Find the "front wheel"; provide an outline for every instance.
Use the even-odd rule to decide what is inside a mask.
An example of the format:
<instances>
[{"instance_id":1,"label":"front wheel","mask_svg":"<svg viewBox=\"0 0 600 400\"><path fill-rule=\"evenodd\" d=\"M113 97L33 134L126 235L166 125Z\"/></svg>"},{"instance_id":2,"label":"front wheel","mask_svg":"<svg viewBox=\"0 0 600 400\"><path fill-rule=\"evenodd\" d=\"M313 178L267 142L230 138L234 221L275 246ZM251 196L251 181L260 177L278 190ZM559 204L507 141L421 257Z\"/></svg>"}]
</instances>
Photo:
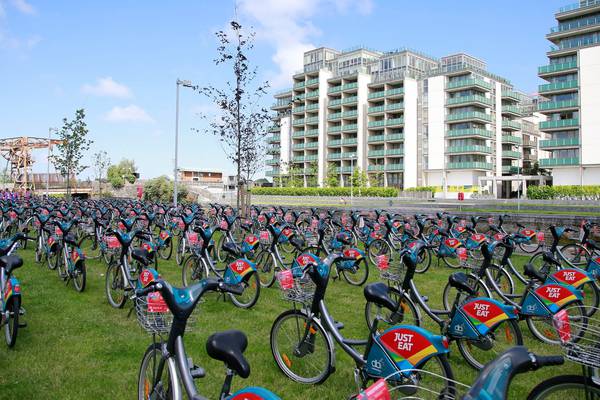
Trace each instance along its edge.
<instances>
[{"instance_id":1,"label":"front wheel","mask_svg":"<svg viewBox=\"0 0 600 400\"><path fill-rule=\"evenodd\" d=\"M204 276L204 270L199 258L193 255L189 255L184 261L182 267L182 283L184 287L186 287L201 280Z\"/></svg>"},{"instance_id":2,"label":"front wheel","mask_svg":"<svg viewBox=\"0 0 600 400\"><path fill-rule=\"evenodd\" d=\"M79 243L79 247L81 248L88 259L96 259L100 258L101 254L101 249L95 235L88 234L81 239Z\"/></svg>"},{"instance_id":3,"label":"front wheel","mask_svg":"<svg viewBox=\"0 0 600 400\"><path fill-rule=\"evenodd\" d=\"M600 385L596 384L591 378L581 375L564 375L553 377L538 384L528 395L527 400L554 400L577 399L593 399L600 398Z\"/></svg>"},{"instance_id":4,"label":"front wheel","mask_svg":"<svg viewBox=\"0 0 600 400\"><path fill-rule=\"evenodd\" d=\"M59 248L56 245L54 250L49 249L47 254L46 257L47 265L50 270L55 270L57 267L60 260L61 253Z\"/></svg>"},{"instance_id":5,"label":"front wheel","mask_svg":"<svg viewBox=\"0 0 600 400\"><path fill-rule=\"evenodd\" d=\"M457 345L460 353L471 366L476 369L481 370L483 366L494 359L505 351L515 346L523 345L522 333L516 320L504 320L485 334L487 335L474 339L457 339Z\"/></svg>"},{"instance_id":6,"label":"front wheel","mask_svg":"<svg viewBox=\"0 0 600 400\"><path fill-rule=\"evenodd\" d=\"M315 322L300 310L288 310L277 317L272 326L270 336L270 345L273 356L280 370L288 377L296 382L307 384L316 384L324 382L330 376L333 357L333 347L326 333L320 325Z\"/></svg>"},{"instance_id":7,"label":"front wheel","mask_svg":"<svg viewBox=\"0 0 600 400\"><path fill-rule=\"evenodd\" d=\"M448 311L452 310L453 305L456 300L458 295L458 304L460 304L466 300L469 295L464 292L460 292L455 288L448 282L444 288L443 295L443 302L444 308ZM479 279L476 275L472 274L467 274L467 282L471 288L475 288L476 292L472 297L485 297L492 298L491 292L481 279Z\"/></svg>"},{"instance_id":8,"label":"front wheel","mask_svg":"<svg viewBox=\"0 0 600 400\"><path fill-rule=\"evenodd\" d=\"M550 315L545 317L529 316L526 317L527 326L533 335L539 340L545 343L556 345L561 345L561 340L554 323L554 316ZM571 339L574 342L578 341L584 334L587 329L588 320L585 308L581 301L577 301L572 303L561 311L565 311L569 323Z\"/></svg>"},{"instance_id":9,"label":"front wheel","mask_svg":"<svg viewBox=\"0 0 600 400\"><path fill-rule=\"evenodd\" d=\"M183 259L184 261L185 244L185 240L182 236L178 241L178 243L176 251L176 261L177 265L182 265Z\"/></svg>"},{"instance_id":10,"label":"front wheel","mask_svg":"<svg viewBox=\"0 0 600 400\"><path fill-rule=\"evenodd\" d=\"M176 371L172 371L166 359L162 357L162 349L160 343L154 343L147 348L141 363L138 379L138 400L159 399L173 399L175 393L179 391Z\"/></svg>"},{"instance_id":11,"label":"front wheel","mask_svg":"<svg viewBox=\"0 0 600 400\"><path fill-rule=\"evenodd\" d=\"M80 262L75 267L72 273L72 278L74 287L78 292L82 292L85 290L86 282L86 267L84 262Z\"/></svg>"},{"instance_id":12,"label":"front wheel","mask_svg":"<svg viewBox=\"0 0 600 400\"><path fill-rule=\"evenodd\" d=\"M275 281L276 275L277 263L274 256L269 251L263 250L256 258L256 267L259 271L259 275L260 285L263 287L271 287Z\"/></svg>"},{"instance_id":13,"label":"front wheel","mask_svg":"<svg viewBox=\"0 0 600 400\"><path fill-rule=\"evenodd\" d=\"M397 311L392 311L386 308L380 306L372 302L365 303L365 315L367 326L371 331L375 317L379 316L378 329L382 331L392 326L402 324L420 326L420 315L414 303L409 296L394 287L390 287L388 294L390 298L396 302L399 306Z\"/></svg>"},{"instance_id":14,"label":"front wheel","mask_svg":"<svg viewBox=\"0 0 600 400\"><path fill-rule=\"evenodd\" d=\"M239 295L229 294L230 298L235 306L246 309L250 308L254 306L258 300L260 293L260 284L259 275L257 271L253 271L248 274L244 278L241 283L243 287L243 293Z\"/></svg>"},{"instance_id":15,"label":"front wheel","mask_svg":"<svg viewBox=\"0 0 600 400\"><path fill-rule=\"evenodd\" d=\"M372 265L377 265L377 257L384 255L388 257L388 260L390 260L393 252L389 244L385 240L381 239L376 239L371 242L367 248L367 253L370 261Z\"/></svg>"},{"instance_id":16,"label":"front wheel","mask_svg":"<svg viewBox=\"0 0 600 400\"><path fill-rule=\"evenodd\" d=\"M173 240L169 239L158 249L158 254L160 258L164 260L168 260L171 258L173 249L172 241Z\"/></svg>"},{"instance_id":17,"label":"front wheel","mask_svg":"<svg viewBox=\"0 0 600 400\"><path fill-rule=\"evenodd\" d=\"M20 306L21 300L19 296L15 296L7 307L7 315L5 325L5 337L8 347L13 347L16 342L19 325L19 318Z\"/></svg>"},{"instance_id":18,"label":"front wheel","mask_svg":"<svg viewBox=\"0 0 600 400\"><path fill-rule=\"evenodd\" d=\"M343 268L341 271L344 278L349 284L356 286L360 286L364 284L368 278L369 274L369 270L367 261L364 257L354 263L350 268Z\"/></svg>"},{"instance_id":19,"label":"front wheel","mask_svg":"<svg viewBox=\"0 0 600 400\"><path fill-rule=\"evenodd\" d=\"M122 308L127 300L125 289L125 280L119 264L112 262L107 269L105 279L105 290L108 302L113 308Z\"/></svg>"},{"instance_id":20,"label":"front wheel","mask_svg":"<svg viewBox=\"0 0 600 400\"><path fill-rule=\"evenodd\" d=\"M563 259L569 264L574 267L585 269L591 256L590 252L584 247L579 244L575 243L564 245L560 250Z\"/></svg>"},{"instance_id":21,"label":"front wheel","mask_svg":"<svg viewBox=\"0 0 600 400\"><path fill-rule=\"evenodd\" d=\"M411 393L410 398L421 399L458 399L452 370L447 358L446 354L437 354L428 359L424 364L415 366L414 372L409 372L409 382L413 381L415 393ZM401 399L402 382L398 391Z\"/></svg>"}]
</instances>

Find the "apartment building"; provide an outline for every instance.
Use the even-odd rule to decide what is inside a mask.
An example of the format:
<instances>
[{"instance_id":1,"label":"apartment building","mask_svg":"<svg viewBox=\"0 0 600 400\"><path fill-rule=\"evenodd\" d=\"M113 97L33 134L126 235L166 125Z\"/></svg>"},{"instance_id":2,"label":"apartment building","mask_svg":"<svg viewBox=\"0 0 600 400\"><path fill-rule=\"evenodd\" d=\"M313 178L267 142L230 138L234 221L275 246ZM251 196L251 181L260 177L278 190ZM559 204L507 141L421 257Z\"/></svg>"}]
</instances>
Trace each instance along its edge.
<instances>
[{"instance_id":1,"label":"apartment building","mask_svg":"<svg viewBox=\"0 0 600 400\"><path fill-rule=\"evenodd\" d=\"M549 64L538 68L538 76L548 82L539 86L539 93L543 101L538 102L538 110L547 116L547 121L540 122L539 129L549 137L539 143L541 148L549 153L549 157L540 159L540 167L551 169L554 185L600 185L600 91L600 0L585 0L562 8L555 14L556 24L545 37L553 44L547 53Z\"/></svg>"},{"instance_id":2,"label":"apartment building","mask_svg":"<svg viewBox=\"0 0 600 400\"><path fill-rule=\"evenodd\" d=\"M405 49L382 52L361 47L344 51L325 48L315 49L304 53L304 69L292 76L292 87L276 94L273 109L276 113L269 138L269 152L274 157L266 162L272 169L266 172L269 177L285 174L292 168L293 173L301 175L307 185L323 185L328 174L337 173L342 185L348 185L351 174L356 169L367 172L372 183L407 188L422 186L455 187L478 187L498 195L502 194L501 184L490 178L515 174L528 162L525 157L537 156L538 131L537 124L538 113L524 113L525 106L531 107L533 99L515 90L509 81L488 71L485 62L466 54L456 54L438 59L413 50ZM523 123L527 128L524 136Z\"/></svg>"}]
</instances>

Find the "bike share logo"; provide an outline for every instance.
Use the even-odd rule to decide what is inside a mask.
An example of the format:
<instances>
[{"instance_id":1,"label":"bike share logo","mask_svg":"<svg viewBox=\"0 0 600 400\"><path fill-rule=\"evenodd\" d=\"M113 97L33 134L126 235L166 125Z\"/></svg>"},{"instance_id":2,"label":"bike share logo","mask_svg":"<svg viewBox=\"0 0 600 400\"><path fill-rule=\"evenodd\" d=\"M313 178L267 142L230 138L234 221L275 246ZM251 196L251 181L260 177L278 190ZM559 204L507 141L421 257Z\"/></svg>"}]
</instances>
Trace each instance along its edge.
<instances>
[{"instance_id":1,"label":"bike share logo","mask_svg":"<svg viewBox=\"0 0 600 400\"><path fill-rule=\"evenodd\" d=\"M457 324L459 325L455 325L453 329L454 333L459 334L459 335L464 333L464 325L462 324Z\"/></svg>"},{"instance_id":2,"label":"bike share logo","mask_svg":"<svg viewBox=\"0 0 600 400\"><path fill-rule=\"evenodd\" d=\"M411 351L414 344L413 341L414 334L405 333L401 333L397 332L398 333L395 333L394 341L397 345L397 349L400 350Z\"/></svg>"},{"instance_id":3,"label":"bike share logo","mask_svg":"<svg viewBox=\"0 0 600 400\"><path fill-rule=\"evenodd\" d=\"M381 372L383 368L383 359L377 359L371 361L371 367L375 370L379 372Z\"/></svg>"}]
</instances>

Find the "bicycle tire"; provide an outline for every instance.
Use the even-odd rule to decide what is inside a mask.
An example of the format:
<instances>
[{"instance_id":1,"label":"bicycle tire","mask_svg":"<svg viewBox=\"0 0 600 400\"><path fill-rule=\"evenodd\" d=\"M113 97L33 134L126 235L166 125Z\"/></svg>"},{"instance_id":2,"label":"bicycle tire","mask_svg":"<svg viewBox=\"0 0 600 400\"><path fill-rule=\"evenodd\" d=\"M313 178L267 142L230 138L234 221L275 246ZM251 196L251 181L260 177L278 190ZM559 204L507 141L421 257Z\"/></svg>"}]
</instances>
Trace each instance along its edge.
<instances>
[{"instance_id":1,"label":"bicycle tire","mask_svg":"<svg viewBox=\"0 0 600 400\"><path fill-rule=\"evenodd\" d=\"M235 295L229 292L229 297L235 306L240 308L247 309L252 308L257 302L260 296L260 286L261 288L259 277L257 271L252 271L246 275L241 283L244 287L243 293L239 295ZM246 301L243 299L247 299Z\"/></svg>"},{"instance_id":2,"label":"bicycle tire","mask_svg":"<svg viewBox=\"0 0 600 400\"><path fill-rule=\"evenodd\" d=\"M555 345L561 345L561 341L553 324L553 317L551 316L545 318L528 316L526 318L527 325L533 336L542 342ZM569 315L569 319L578 320L577 324L569 324L573 329L575 325L580 328L579 331L571 332L572 341L576 342L584 335L587 323L587 314L584 306L582 302L578 300L572 303L568 307L569 310L580 310L578 312Z\"/></svg>"},{"instance_id":3,"label":"bicycle tire","mask_svg":"<svg viewBox=\"0 0 600 400\"><path fill-rule=\"evenodd\" d=\"M78 292L82 292L85 290L86 284L86 267L85 262L80 262L73 271L74 277L72 278L74 287Z\"/></svg>"},{"instance_id":4,"label":"bicycle tire","mask_svg":"<svg viewBox=\"0 0 600 400\"><path fill-rule=\"evenodd\" d=\"M381 331L395 325L402 324L420 326L421 323L420 312L418 308L412 300L410 296L394 287L389 287L389 297L397 303L402 309L401 313L394 313L390 310L386 308L383 308L372 302L367 301L365 305L365 317L368 329L371 330L376 315L379 314L381 319L378 324L379 331Z\"/></svg>"},{"instance_id":5,"label":"bicycle tire","mask_svg":"<svg viewBox=\"0 0 600 400\"><path fill-rule=\"evenodd\" d=\"M373 265L377 265L377 257L383 255L387 255L391 262L391 256L393 252L392 248L389 245L385 240L381 239L375 239L368 245L367 249L367 253L369 260Z\"/></svg>"},{"instance_id":6,"label":"bicycle tire","mask_svg":"<svg viewBox=\"0 0 600 400\"><path fill-rule=\"evenodd\" d=\"M279 269L273 255L267 250L262 250L256 258L256 265L259 272L259 277L260 283L263 288L267 288L272 286L275 281L277 269Z\"/></svg>"},{"instance_id":7,"label":"bicycle tire","mask_svg":"<svg viewBox=\"0 0 600 400\"><path fill-rule=\"evenodd\" d=\"M482 279L473 274L467 274L469 286L477 288L477 293L473 297L485 297L492 298L492 294L490 290ZM443 305L446 310L449 311L451 310L457 295L458 291L457 289L451 286L449 282L445 286L443 292ZM459 300L459 304L465 301L467 297L470 296L466 293L462 293L462 294Z\"/></svg>"},{"instance_id":8,"label":"bicycle tire","mask_svg":"<svg viewBox=\"0 0 600 400\"><path fill-rule=\"evenodd\" d=\"M5 336L6 342L9 348L11 348L15 345L19 328L19 316L21 299L19 296L15 296L10 303L7 308L8 314L8 319L5 323Z\"/></svg>"},{"instance_id":9,"label":"bicycle tire","mask_svg":"<svg viewBox=\"0 0 600 400\"><path fill-rule=\"evenodd\" d=\"M157 398L172 399L174 387L179 385L176 374L174 378L167 362L162 356L162 347L161 343L152 343L147 349L143 356L138 377L138 400L146 400L150 398ZM156 360L164 360L163 368L160 375L160 379L156 379L160 363ZM152 380L156 380L157 382L154 388L149 388L152 384ZM162 391L158 394L153 391L157 388ZM166 373L166 379L163 379L163 373ZM149 368L151 368L149 376L147 372ZM165 380L168 383L165 385Z\"/></svg>"},{"instance_id":10,"label":"bicycle tire","mask_svg":"<svg viewBox=\"0 0 600 400\"><path fill-rule=\"evenodd\" d=\"M164 260L168 260L171 258L173 250L173 244L172 246L173 240L170 238L168 238L164 245L158 249L158 254L160 258Z\"/></svg>"},{"instance_id":11,"label":"bicycle tire","mask_svg":"<svg viewBox=\"0 0 600 400\"><path fill-rule=\"evenodd\" d=\"M357 286L362 286L367 280L369 276L369 268L367 260L363 257L353 265L352 269L342 269L341 271L344 278L350 285Z\"/></svg>"},{"instance_id":12,"label":"bicycle tire","mask_svg":"<svg viewBox=\"0 0 600 400\"><path fill-rule=\"evenodd\" d=\"M201 280L204 276L204 269L201 263L199 258L192 254L187 256L182 265L182 283L184 287L186 287L192 284Z\"/></svg>"},{"instance_id":13,"label":"bicycle tire","mask_svg":"<svg viewBox=\"0 0 600 400\"><path fill-rule=\"evenodd\" d=\"M125 305L127 298L124 285L125 281L123 274L119 265L113 262L107 268L105 279L105 291L108 302L112 307L121 309ZM113 292L118 293L117 297L113 296Z\"/></svg>"},{"instance_id":14,"label":"bicycle tire","mask_svg":"<svg viewBox=\"0 0 600 400\"><path fill-rule=\"evenodd\" d=\"M596 384L591 378L581 375L562 375L550 378L540 383L532 389L527 398L527 400L538 400L565 399L580 398L578 399L591 398L600 398L600 385ZM566 389L582 389L581 394L579 395L554 394ZM588 395L592 393L592 397Z\"/></svg>"},{"instance_id":15,"label":"bicycle tire","mask_svg":"<svg viewBox=\"0 0 600 400\"><path fill-rule=\"evenodd\" d=\"M101 254L101 250L95 235L88 234L83 236L79 242L79 246L84 253L87 259L96 259L100 258Z\"/></svg>"},{"instance_id":16,"label":"bicycle tire","mask_svg":"<svg viewBox=\"0 0 600 400\"><path fill-rule=\"evenodd\" d=\"M577 243L572 243L564 246L560 248L560 254L561 258L571 266L579 268L585 269L591 256L591 254L588 249L581 245Z\"/></svg>"}]
</instances>

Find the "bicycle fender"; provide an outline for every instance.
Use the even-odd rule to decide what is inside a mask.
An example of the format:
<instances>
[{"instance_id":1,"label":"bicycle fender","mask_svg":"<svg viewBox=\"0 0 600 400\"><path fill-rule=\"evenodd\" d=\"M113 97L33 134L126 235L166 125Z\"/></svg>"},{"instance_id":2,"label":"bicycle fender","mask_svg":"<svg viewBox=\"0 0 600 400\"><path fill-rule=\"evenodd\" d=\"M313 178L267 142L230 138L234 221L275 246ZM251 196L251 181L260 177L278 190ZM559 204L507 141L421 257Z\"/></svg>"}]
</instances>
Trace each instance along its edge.
<instances>
[{"instance_id":1,"label":"bicycle fender","mask_svg":"<svg viewBox=\"0 0 600 400\"><path fill-rule=\"evenodd\" d=\"M254 263L246 259L239 259L234 261L228 265L224 274L224 282L228 284L238 284L243 281L245 277L253 271L256 271L256 267Z\"/></svg>"},{"instance_id":2,"label":"bicycle fender","mask_svg":"<svg viewBox=\"0 0 600 400\"><path fill-rule=\"evenodd\" d=\"M225 398L228 400L280 400L280 397L279 397L270 391L261 387L247 387L236 392Z\"/></svg>"},{"instance_id":3,"label":"bicycle fender","mask_svg":"<svg viewBox=\"0 0 600 400\"><path fill-rule=\"evenodd\" d=\"M18 279L12 276L7 282L4 294L3 303L3 311L6 311L7 305L10 304L12 298L17 297L21 297L21 292L20 283Z\"/></svg>"},{"instance_id":4,"label":"bicycle fender","mask_svg":"<svg viewBox=\"0 0 600 400\"><path fill-rule=\"evenodd\" d=\"M574 286L576 288L580 287L585 283L592 281L593 277L585 271L578 268L574 268L570 267L570 268L561 269L551 274L548 278L549 283L551 282Z\"/></svg>"},{"instance_id":5,"label":"bicycle fender","mask_svg":"<svg viewBox=\"0 0 600 400\"><path fill-rule=\"evenodd\" d=\"M481 297L467 301L459 307L459 311L452 320L449 328L450 332L458 337L466 337L474 339L481 335L485 335L492 329L503 321L517 318L516 309L511 306L505 305L498 301L490 298Z\"/></svg>"},{"instance_id":6,"label":"bicycle fender","mask_svg":"<svg viewBox=\"0 0 600 400\"><path fill-rule=\"evenodd\" d=\"M549 314L554 314L573 302L583 299L581 292L572 286L555 283L549 283L541 286L529 293L523 304L523 313L527 315L546 316ZM541 304L545 307L540 307Z\"/></svg>"}]
</instances>

